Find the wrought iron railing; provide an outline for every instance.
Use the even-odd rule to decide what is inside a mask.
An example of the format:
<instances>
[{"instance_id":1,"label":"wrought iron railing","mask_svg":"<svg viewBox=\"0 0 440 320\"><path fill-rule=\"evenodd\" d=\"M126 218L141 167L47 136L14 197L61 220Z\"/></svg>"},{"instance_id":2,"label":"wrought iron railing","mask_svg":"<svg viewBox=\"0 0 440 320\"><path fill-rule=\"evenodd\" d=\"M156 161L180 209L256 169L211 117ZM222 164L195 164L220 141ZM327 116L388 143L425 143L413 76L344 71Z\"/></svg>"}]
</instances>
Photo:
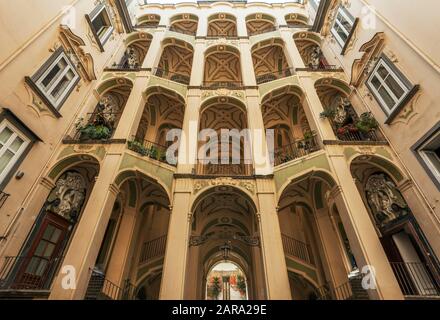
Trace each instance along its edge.
<instances>
[{"instance_id":1,"label":"wrought iron railing","mask_svg":"<svg viewBox=\"0 0 440 320\"><path fill-rule=\"evenodd\" d=\"M296 68L296 71L335 71L335 72L339 71L343 71L343 69L339 66L335 65L331 65L324 64L317 66L316 67L312 66L311 66L303 68Z\"/></svg>"},{"instance_id":2,"label":"wrought iron railing","mask_svg":"<svg viewBox=\"0 0 440 320\"><path fill-rule=\"evenodd\" d=\"M169 30L173 32L180 33L192 36L196 36L196 31L190 31L184 30L180 28L177 28L173 26L171 26L170 25Z\"/></svg>"},{"instance_id":3,"label":"wrought iron railing","mask_svg":"<svg viewBox=\"0 0 440 320\"><path fill-rule=\"evenodd\" d=\"M0 191L0 209L2 208L8 198L9 198L10 194L8 194L2 191Z\"/></svg>"},{"instance_id":4,"label":"wrought iron railing","mask_svg":"<svg viewBox=\"0 0 440 320\"><path fill-rule=\"evenodd\" d=\"M103 112L97 111L92 113L88 113L85 120L80 120L76 125L73 133L65 138L64 141L75 141L90 142L90 141L97 142L95 141L105 142L111 139L120 119L122 112Z\"/></svg>"},{"instance_id":5,"label":"wrought iron railing","mask_svg":"<svg viewBox=\"0 0 440 320\"><path fill-rule=\"evenodd\" d=\"M142 264L150 260L164 255L165 253L166 247L167 235L165 235L160 237L144 243L142 247L140 258L139 260L139 264Z\"/></svg>"},{"instance_id":6,"label":"wrought iron railing","mask_svg":"<svg viewBox=\"0 0 440 320\"><path fill-rule=\"evenodd\" d=\"M109 67L106 67L104 71L137 71L141 70L141 65L131 66L126 63L115 63Z\"/></svg>"},{"instance_id":7,"label":"wrought iron railing","mask_svg":"<svg viewBox=\"0 0 440 320\"><path fill-rule=\"evenodd\" d=\"M6 256L0 269L0 289L5 290L9 289L18 290L48 290L55 271L63 257L58 257L50 259L46 259L41 257L15 256Z\"/></svg>"},{"instance_id":8,"label":"wrought iron railing","mask_svg":"<svg viewBox=\"0 0 440 320\"><path fill-rule=\"evenodd\" d=\"M311 253L311 250L309 245L301 241L283 234L282 235L282 241L285 254L292 256L301 260L309 264L314 265L314 261L313 256Z\"/></svg>"},{"instance_id":9,"label":"wrought iron railing","mask_svg":"<svg viewBox=\"0 0 440 320\"><path fill-rule=\"evenodd\" d=\"M224 88L234 90L235 88L235 90L243 88L243 83L240 81L204 81L202 85L204 88L213 89L217 89Z\"/></svg>"},{"instance_id":10,"label":"wrought iron railing","mask_svg":"<svg viewBox=\"0 0 440 320\"><path fill-rule=\"evenodd\" d=\"M219 158L216 162L218 163L212 163L212 159L199 159L196 168L196 175L215 176L233 177L234 176L251 176L254 174L253 165L251 160L241 160L239 164L233 164L231 160L223 161Z\"/></svg>"},{"instance_id":11,"label":"wrought iron railing","mask_svg":"<svg viewBox=\"0 0 440 320\"><path fill-rule=\"evenodd\" d=\"M295 74L295 69L293 68L289 68L287 69L286 69L274 72L264 74L256 76L256 81L258 85L286 77L287 77L291 76Z\"/></svg>"},{"instance_id":12,"label":"wrought iron railing","mask_svg":"<svg viewBox=\"0 0 440 320\"><path fill-rule=\"evenodd\" d=\"M313 136L307 139L299 140L293 143L274 150L274 167L282 164L299 158L320 150L320 146L317 142L317 138L314 134Z\"/></svg>"},{"instance_id":13,"label":"wrought iron railing","mask_svg":"<svg viewBox=\"0 0 440 320\"><path fill-rule=\"evenodd\" d=\"M427 264L419 262L390 262L391 266L402 291L405 296L440 296L440 285L439 280L434 277Z\"/></svg>"},{"instance_id":14,"label":"wrought iron railing","mask_svg":"<svg viewBox=\"0 0 440 320\"><path fill-rule=\"evenodd\" d=\"M352 277L347 281L335 287L330 283L328 283L317 289L318 297L319 300L369 300L368 294L365 289L363 289L361 284L362 280L362 275Z\"/></svg>"},{"instance_id":15,"label":"wrought iron railing","mask_svg":"<svg viewBox=\"0 0 440 320\"><path fill-rule=\"evenodd\" d=\"M366 132L361 131L353 125L349 126L341 127L338 128L336 124L330 118L329 120L334 132L339 140L344 141L350 142L363 141L372 141L377 142L382 141L386 141L377 129L374 129L370 131Z\"/></svg>"},{"instance_id":16,"label":"wrought iron railing","mask_svg":"<svg viewBox=\"0 0 440 320\"><path fill-rule=\"evenodd\" d=\"M155 68L154 70L154 74L155 76L163 78L186 85L189 85L190 81L190 76L188 75L182 74L159 68Z\"/></svg>"},{"instance_id":17,"label":"wrought iron railing","mask_svg":"<svg viewBox=\"0 0 440 320\"><path fill-rule=\"evenodd\" d=\"M279 29L275 26L271 26L273 27L268 27L261 30L258 30L251 32L248 33L249 36L253 36L266 33L271 32L278 30Z\"/></svg>"},{"instance_id":18,"label":"wrought iron railing","mask_svg":"<svg viewBox=\"0 0 440 320\"><path fill-rule=\"evenodd\" d=\"M177 152L175 158L175 163L168 162L167 157L167 151L168 147L146 140L140 142L135 139L128 142L128 149L129 149L139 154L164 163L175 166L177 165Z\"/></svg>"}]
</instances>

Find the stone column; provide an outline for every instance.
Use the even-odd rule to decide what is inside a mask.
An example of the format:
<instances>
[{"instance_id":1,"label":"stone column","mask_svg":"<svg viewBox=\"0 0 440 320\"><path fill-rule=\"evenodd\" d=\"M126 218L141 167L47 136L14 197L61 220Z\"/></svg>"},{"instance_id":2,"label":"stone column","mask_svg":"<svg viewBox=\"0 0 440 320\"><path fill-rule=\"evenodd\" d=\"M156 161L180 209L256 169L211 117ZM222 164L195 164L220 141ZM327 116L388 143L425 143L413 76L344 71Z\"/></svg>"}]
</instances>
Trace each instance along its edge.
<instances>
[{"instance_id":1,"label":"stone column","mask_svg":"<svg viewBox=\"0 0 440 320\"><path fill-rule=\"evenodd\" d=\"M347 282L348 280L348 273L345 267L344 261L344 257L341 255L341 251L338 245L339 241L337 237L336 230L334 230L333 225L328 212L327 208L316 210L316 220L319 234L323 248L323 252L326 260L329 267L329 273L330 279L335 288Z\"/></svg>"},{"instance_id":2,"label":"stone column","mask_svg":"<svg viewBox=\"0 0 440 320\"><path fill-rule=\"evenodd\" d=\"M256 80L253 61L252 57L251 48L250 44L248 39L240 39L240 58L242 77L244 86L256 86Z\"/></svg>"},{"instance_id":3,"label":"stone column","mask_svg":"<svg viewBox=\"0 0 440 320\"><path fill-rule=\"evenodd\" d=\"M191 189L191 181L187 179L177 179L175 188L172 213L170 219L165 257L160 295L160 299L167 300L180 300L184 299L184 295L185 279L187 263L187 257L189 242L190 209Z\"/></svg>"},{"instance_id":4,"label":"stone column","mask_svg":"<svg viewBox=\"0 0 440 320\"><path fill-rule=\"evenodd\" d=\"M107 155L101 166L99 175L81 217L58 275L55 279L49 299L62 300L83 299L87 289L91 269L94 267L101 244L103 240L106 228L111 215L112 209L119 190L113 183L120 160L120 154ZM75 271L76 285L76 289L66 289L62 288L63 278L67 275L63 273L63 266L71 266Z\"/></svg>"},{"instance_id":5,"label":"stone column","mask_svg":"<svg viewBox=\"0 0 440 320\"><path fill-rule=\"evenodd\" d=\"M164 38L165 32L165 28L159 28L154 34L147 54L145 58L143 63L142 68L152 68L150 69L156 68L160 60L162 53L162 42Z\"/></svg>"},{"instance_id":6,"label":"stone column","mask_svg":"<svg viewBox=\"0 0 440 320\"><path fill-rule=\"evenodd\" d=\"M106 278L120 287L123 288L126 279L129 271L131 258L132 245L135 240L134 236L138 219L138 211L134 208L127 207L124 210L118 230L106 273Z\"/></svg>"},{"instance_id":7,"label":"stone column","mask_svg":"<svg viewBox=\"0 0 440 320\"><path fill-rule=\"evenodd\" d=\"M201 91L198 89L189 89L187 96L187 104L185 110L183 125L183 130L181 138L181 143L179 149L178 167L177 172L180 173L192 173L192 170L197 161L198 145L199 119L200 115L201 95L200 97Z\"/></svg>"},{"instance_id":8,"label":"stone column","mask_svg":"<svg viewBox=\"0 0 440 320\"><path fill-rule=\"evenodd\" d=\"M265 129L259 99L258 90L246 89L248 113L247 111L249 129L251 134L252 152L255 168L255 174L260 175L269 174L273 174L273 167L271 166L268 147L268 143L272 141L267 141Z\"/></svg>"},{"instance_id":9,"label":"stone column","mask_svg":"<svg viewBox=\"0 0 440 320\"><path fill-rule=\"evenodd\" d=\"M205 45L204 40L197 39L195 45L194 50L193 67L191 73L190 86L201 86L203 82L204 76L205 58L204 53L205 49Z\"/></svg>"},{"instance_id":10,"label":"stone column","mask_svg":"<svg viewBox=\"0 0 440 320\"><path fill-rule=\"evenodd\" d=\"M301 56L299 52L293 39L293 35L290 29L291 28L280 28L281 38L283 39L284 43L284 50L286 57L290 63L290 67L297 68L304 68L305 66Z\"/></svg>"},{"instance_id":11,"label":"stone column","mask_svg":"<svg viewBox=\"0 0 440 320\"><path fill-rule=\"evenodd\" d=\"M259 210L260 235L263 261L265 271L266 283L267 299L272 300L291 300L291 294L287 270L280 229L279 222L276 210L276 197L274 191L274 187L271 180L257 180L257 191Z\"/></svg>"},{"instance_id":12,"label":"stone column","mask_svg":"<svg viewBox=\"0 0 440 320\"><path fill-rule=\"evenodd\" d=\"M353 179L350 170L344 157L340 155L332 155L330 159L339 181L340 187L335 187L332 191L331 196L335 201L337 207L355 257L361 272L364 266L369 266L374 267L375 273L376 290L368 290L370 297L374 299L403 299L402 293L389 263L372 221L369 215Z\"/></svg>"}]
</instances>

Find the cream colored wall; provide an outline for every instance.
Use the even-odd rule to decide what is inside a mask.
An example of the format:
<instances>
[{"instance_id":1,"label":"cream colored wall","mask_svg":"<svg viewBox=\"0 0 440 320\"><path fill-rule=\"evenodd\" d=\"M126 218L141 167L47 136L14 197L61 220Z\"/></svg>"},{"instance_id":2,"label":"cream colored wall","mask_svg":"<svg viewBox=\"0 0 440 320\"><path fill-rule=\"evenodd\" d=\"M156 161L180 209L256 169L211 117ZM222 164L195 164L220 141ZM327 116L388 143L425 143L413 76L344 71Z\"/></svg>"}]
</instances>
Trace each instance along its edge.
<instances>
[{"instance_id":1,"label":"cream colored wall","mask_svg":"<svg viewBox=\"0 0 440 320\"><path fill-rule=\"evenodd\" d=\"M363 56L359 50L362 45L371 40L377 32L385 32L385 47L384 51L393 61L398 69L414 84L419 84L421 89L414 99L404 108L390 125L383 124L387 117L371 94L366 86L362 85L354 93L352 99L355 108L360 112L371 111L379 122L384 133L409 174L420 188L421 196L426 198L434 215L428 211L425 219L432 222L438 229L440 218L440 192L410 149L423 135L440 120L440 110L438 103L440 96L438 85L440 78L440 71L438 67L439 55L437 48L439 43L435 35L438 19L431 16L440 5L439 1L428 1L422 5L433 10L416 10L415 6L420 7L421 3L414 1L400 1L394 0L386 1L367 1L375 5L380 16L376 16L376 23L374 28L369 28L367 22L371 21L371 17L365 14L365 0L352 0L348 9L354 17L359 17L360 21L356 33L353 38L353 48L347 51L344 56L340 55L341 48L336 42L331 34L325 38L323 46L324 54L331 64L341 65L350 79L353 61Z\"/></svg>"},{"instance_id":2,"label":"cream colored wall","mask_svg":"<svg viewBox=\"0 0 440 320\"><path fill-rule=\"evenodd\" d=\"M56 118L45 106L40 110L32 106L31 91L26 88L24 80L25 76L31 76L49 59L55 46L60 43L59 38L59 27L62 21L61 8L65 5L74 4L75 14L71 30L85 41L86 46L82 47L85 53L90 53L93 57L96 76L100 78L104 67L108 65L115 49L121 45L121 36L114 30L114 36L105 45L105 52L101 53L92 41L88 24L85 19L85 15L91 12L95 6L93 2L85 0L67 1L59 1L55 7L52 0L13 1L12 2L2 1L0 5L0 20L3 25L0 29L0 38L2 42L0 69L0 106L8 108L37 135L41 138L43 142L36 142L18 169L24 173L23 179L19 180L12 178L3 191L11 195L0 211L0 237L18 237L18 240L23 240L27 234L14 234L15 227L23 222L18 219L35 219L39 208L27 210L31 195L49 162L54 160L52 156L61 144L61 140L69 133L80 112L84 113L90 112L96 103L93 93L96 81L88 82L82 79L59 110L62 118ZM0 254L5 243L3 240L0 244ZM21 241L13 241L18 247ZM22 212L26 212L25 216L21 217ZM92 103L87 103L91 97Z\"/></svg>"}]
</instances>

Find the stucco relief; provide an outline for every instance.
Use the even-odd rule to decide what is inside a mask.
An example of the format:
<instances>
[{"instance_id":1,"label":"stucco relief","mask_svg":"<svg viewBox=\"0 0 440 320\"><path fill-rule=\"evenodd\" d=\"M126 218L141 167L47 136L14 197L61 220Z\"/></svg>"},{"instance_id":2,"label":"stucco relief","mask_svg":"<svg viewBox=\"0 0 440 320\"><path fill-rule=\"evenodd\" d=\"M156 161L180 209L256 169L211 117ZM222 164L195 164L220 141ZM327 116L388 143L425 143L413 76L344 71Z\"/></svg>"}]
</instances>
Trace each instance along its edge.
<instances>
[{"instance_id":1,"label":"stucco relief","mask_svg":"<svg viewBox=\"0 0 440 320\"><path fill-rule=\"evenodd\" d=\"M219 88L221 89L213 90L207 90L202 92L202 100L206 100L208 98L220 96L228 96L238 98L242 100L244 100L244 93L240 91L233 90L229 90L224 88Z\"/></svg>"},{"instance_id":2,"label":"stucco relief","mask_svg":"<svg viewBox=\"0 0 440 320\"><path fill-rule=\"evenodd\" d=\"M194 182L193 189L193 193L196 194L200 192L202 190L207 188L211 186L233 186L245 189L247 191L253 194L255 194L256 187L254 182L252 181L237 180L232 178L229 178L225 177L227 178L221 178L205 180L197 180Z\"/></svg>"}]
</instances>

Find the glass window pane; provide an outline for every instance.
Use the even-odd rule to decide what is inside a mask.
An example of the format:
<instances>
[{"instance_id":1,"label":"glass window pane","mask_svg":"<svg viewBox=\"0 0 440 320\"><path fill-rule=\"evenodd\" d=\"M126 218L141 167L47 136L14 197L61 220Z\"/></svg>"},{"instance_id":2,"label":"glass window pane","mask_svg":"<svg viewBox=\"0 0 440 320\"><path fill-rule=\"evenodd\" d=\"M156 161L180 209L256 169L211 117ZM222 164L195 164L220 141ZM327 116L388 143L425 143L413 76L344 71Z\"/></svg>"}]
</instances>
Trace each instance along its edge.
<instances>
[{"instance_id":1,"label":"glass window pane","mask_svg":"<svg viewBox=\"0 0 440 320\"><path fill-rule=\"evenodd\" d=\"M373 76L373 78L371 80L372 85L377 89L379 89L381 87L381 83L379 79L375 76Z\"/></svg>"},{"instance_id":2,"label":"glass window pane","mask_svg":"<svg viewBox=\"0 0 440 320\"><path fill-rule=\"evenodd\" d=\"M35 275L39 276L43 276L46 270L47 264L48 266L48 261L43 259L42 259L39 264L35 272Z\"/></svg>"},{"instance_id":3,"label":"glass window pane","mask_svg":"<svg viewBox=\"0 0 440 320\"><path fill-rule=\"evenodd\" d=\"M46 258L50 258L52 255L55 248L55 245L51 243L49 243L46 248L46 249L44 253L44 257Z\"/></svg>"},{"instance_id":4,"label":"glass window pane","mask_svg":"<svg viewBox=\"0 0 440 320\"><path fill-rule=\"evenodd\" d=\"M57 77L57 76L62 70L60 65L58 64L53 67L43 80L42 82L43 86L47 89L54 81Z\"/></svg>"},{"instance_id":5,"label":"glass window pane","mask_svg":"<svg viewBox=\"0 0 440 320\"><path fill-rule=\"evenodd\" d=\"M69 85L74 77L74 73L71 70L67 73L65 74L61 80L54 89L51 94L56 100L64 93L66 89Z\"/></svg>"},{"instance_id":6,"label":"glass window pane","mask_svg":"<svg viewBox=\"0 0 440 320\"><path fill-rule=\"evenodd\" d=\"M396 97L399 99L404 95L405 91L398 83L393 77L392 75L389 75L386 79L385 81L388 86Z\"/></svg>"},{"instance_id":7,"label":"glass window pane","mask_svg":"<svg viewBox=\"0 0 440 320\"><path fill-rule=\"evenodd\" d=\"M39 264L40 260L40 258L36 257L32 257L26 269L26 273L33 274L35 274Z\"/></svg>"},{"instance_id":8,"label":"glass window pane","mask_svg":"<svg viewBox=\"0 0 440 320\"><path fill-rule=\"evenodd\" d=\"M56 229L51 238L50 241L54 243L57 243L59 239L61 234L61 230L60 229Z\"/></svg>"},{"instance_id":9,"label":"glass window pane","mask_svg":"<svg viewBox=\"0 0 440 320\"><path fill-rule=\"evenodd\" d=\"M381 65L377 70L377 73L382 77L380 78L384 79L388 76L389 72L388 71L385 67Z\"/></svg>"},{"instance_id":10,"label":"glass window pane","mask_svg":"<svg viewBox=\"0 0 440 320\"><path fill-rule=\"evenodd\" d=\"M41 241L40 241L34 254L36 256L43 256L44 251L47 244L47 242L43 240Z\"/></svg>"},{"instance_id":11,"label":"glass window pane","mask_svg":"<svg viewBox=\"0 0 440 320\"><path fill-rule=\"evenodd\" d=\"M7 127L5 127L0 134L0 141L4 143L6 143L12 135L13 134L12 130L11 130Z\"/></svg>"},{"instance_id":12,"label":"glass window pane","mask_svg":"<svg viewBox=\"0 0 440 320\"><path fill-rule=\"evenodd\" d=\"M50 240L55 230L55 227L51 225L48 225L43 235L43 239L51 241Z\"/></svg>"},{"instance_id":13,"label":"glass window pane","mask_svg":"<svg viewBox=\"0 0 440 320\"><path fill-rule=\"evenodd\" d=\"M1 155L0 160L0 173L2 173L6 167L10 162L14 155L10 150L7 150Z\"/></svg>"},{"instance_id":14,"label":"glass window pane","mask_svg":"<svg viewBox=\"0 0 440 320\"><path fill-rule=\"evenodd\" d=\"M16 137L12 144L11 143L10 149L15 152L17 152L20 148L24 142L20 137Z\"/></svg>"},{"instance_id":15,"label":"glass window pane","mask_svg":"<svg viewBox=\"0 0 440 320\"><path fill-rule=\"evenodd\" d=\"M384 87L382 87L379 89L379 93L381 97L384 101L385 102L387 107L391 110L395 105L395 101L394 100Z\"/></svg>"}]
</instances>

